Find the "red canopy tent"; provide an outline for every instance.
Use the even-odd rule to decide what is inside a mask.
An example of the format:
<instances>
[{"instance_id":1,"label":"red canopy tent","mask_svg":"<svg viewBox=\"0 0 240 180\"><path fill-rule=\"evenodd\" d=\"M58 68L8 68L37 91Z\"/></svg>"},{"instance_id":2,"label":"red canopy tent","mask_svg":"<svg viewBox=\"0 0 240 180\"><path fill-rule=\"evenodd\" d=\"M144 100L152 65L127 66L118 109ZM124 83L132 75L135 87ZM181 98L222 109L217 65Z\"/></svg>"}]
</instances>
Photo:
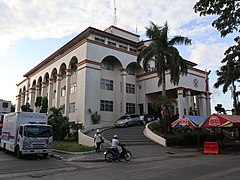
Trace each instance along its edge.
<instances>
[{"instance_id":1,"label":"red canopy tent","mask_svg":"<svg viewBox=\"0 0 240 180\"><path fill-rule=\"evenodd\" d=\"M171 124L172 127L177 127L188 128L192 127L193 128L198 128L200 122L201 123L205 118L206 120L207 116L197 116L185 115L183 116L172 123Z\"/></svg>"},{"instance_id":2,"label":"red canopy tent","mask_svg":"<svg viewBox=\"0 0 240 180\"><path fill-rule=\"evenodd\" d=\"M199 124L199 127L210 128L231 127L235 127L240 126L240 116L238 115L234 115L218 114L213 114Z\"/></svg>"}]
</instances>

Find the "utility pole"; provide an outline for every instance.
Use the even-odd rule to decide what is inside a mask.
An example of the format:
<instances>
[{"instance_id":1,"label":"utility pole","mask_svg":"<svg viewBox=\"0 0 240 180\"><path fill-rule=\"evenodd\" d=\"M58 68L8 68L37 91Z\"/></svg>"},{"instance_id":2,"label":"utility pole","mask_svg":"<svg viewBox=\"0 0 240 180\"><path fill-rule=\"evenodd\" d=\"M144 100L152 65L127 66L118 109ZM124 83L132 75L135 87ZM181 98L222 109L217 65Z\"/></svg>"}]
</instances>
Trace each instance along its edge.
<instances>
[{"instance_id":1,"label":"utility pole","mask_svg":"<svg viewBox=\"0 0 240 180\"><path fill-rule=\"evenodd\" d=\"M115 0L114 1L114 25L116 26L117 25L117 21L116 8L116 4Z\"/></svg>"}]
</instances>

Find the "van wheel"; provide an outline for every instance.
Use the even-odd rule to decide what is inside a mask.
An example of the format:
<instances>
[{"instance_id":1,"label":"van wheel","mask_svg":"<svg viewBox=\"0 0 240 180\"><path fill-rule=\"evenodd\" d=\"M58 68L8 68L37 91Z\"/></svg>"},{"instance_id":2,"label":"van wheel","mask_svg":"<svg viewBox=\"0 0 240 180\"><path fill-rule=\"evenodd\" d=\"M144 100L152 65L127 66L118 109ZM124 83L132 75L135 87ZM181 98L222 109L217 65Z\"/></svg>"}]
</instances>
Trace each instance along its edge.
<instances>
[{"instance_id":1,"label":"van wheel","mask_svg":"<svg viewBox=\"0 0 240 180\"><path fill-rule=\"evenodd\" d=\"M44 153L42 154L43 158L47 158L48 157L48 153Z\"/></svg>"},{"instance_id":2,"label":"van wheel","mask_svg":"<svg viewBox=\"0 0 240 180\"><path fill-rule=\"evenodd\" d=\"M127 128L129 126L128 123L125 123L124 127Z\"/></svg>"},{"instance_id":3,"label":"van wheel","mask_svg":"<svg viewBox=\"0 0 240 180\"><path fill-rule=\"evenodd\" d=\"M16 147L16 152L15 150L16 154L16 157L20 159L22 158L22 153L19 148L20 147Z\"/></svg>"}]
</instances>

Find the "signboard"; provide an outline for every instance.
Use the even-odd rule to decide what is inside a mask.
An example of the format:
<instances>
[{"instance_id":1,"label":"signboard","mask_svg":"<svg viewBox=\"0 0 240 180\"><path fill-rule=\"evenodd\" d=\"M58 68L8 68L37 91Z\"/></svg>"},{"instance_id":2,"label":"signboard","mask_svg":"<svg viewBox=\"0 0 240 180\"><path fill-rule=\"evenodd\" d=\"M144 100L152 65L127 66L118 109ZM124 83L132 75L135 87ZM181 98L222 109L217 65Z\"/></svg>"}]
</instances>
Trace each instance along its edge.
<instances>
[{"instance_id":1,"label":"signboard","mask_svg":"<svg viewBox=\"0 0 240 180\"><path fill-rule=\"evenodd\" d=\"M216 127L220 126L221 124L220 119L216 116L211 116L209 119L209 126Z\"/></svg>"},{"instance_id":2,"label":"signboard","mask_svg":"<svg viewBox=\"0 0 240 180\"><path fill-rule=\"evenodd\" d=\"M179 120L179 125L184 126L182 127L189 125L189 122L187 118L184 117Z\"/></svg>"}]
</instances>

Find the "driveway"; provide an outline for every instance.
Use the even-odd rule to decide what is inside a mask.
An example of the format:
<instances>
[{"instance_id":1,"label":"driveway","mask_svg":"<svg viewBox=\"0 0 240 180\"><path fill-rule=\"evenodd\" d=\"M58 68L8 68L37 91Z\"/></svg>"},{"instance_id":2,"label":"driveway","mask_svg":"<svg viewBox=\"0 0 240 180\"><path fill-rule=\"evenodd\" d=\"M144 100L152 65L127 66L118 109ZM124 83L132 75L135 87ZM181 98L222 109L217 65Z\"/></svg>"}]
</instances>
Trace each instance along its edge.
<instances>
[{"instance_id":1,"label":"driveway","mask_svg":"<svg viewBox=\"0 0 240 180\"><path fill-rule=\"evenodd\" d=\"M165 147L152 141L149 139L143 134L144 126L132 126L134 127L122 128L114 128L105 130L102 134L104 138L110 141L115 134L117 134L120 142L126 144L127 146L126 148L132 152L134 158L150 157L162 156L171 155L176 156L180 154L187 153L197 153L197 148L190 148L192 149L187 148L183 149L184 148L177 148ZM104 145L104 149L105 148L111 145Z\"/></svg>"}]
</instances>

